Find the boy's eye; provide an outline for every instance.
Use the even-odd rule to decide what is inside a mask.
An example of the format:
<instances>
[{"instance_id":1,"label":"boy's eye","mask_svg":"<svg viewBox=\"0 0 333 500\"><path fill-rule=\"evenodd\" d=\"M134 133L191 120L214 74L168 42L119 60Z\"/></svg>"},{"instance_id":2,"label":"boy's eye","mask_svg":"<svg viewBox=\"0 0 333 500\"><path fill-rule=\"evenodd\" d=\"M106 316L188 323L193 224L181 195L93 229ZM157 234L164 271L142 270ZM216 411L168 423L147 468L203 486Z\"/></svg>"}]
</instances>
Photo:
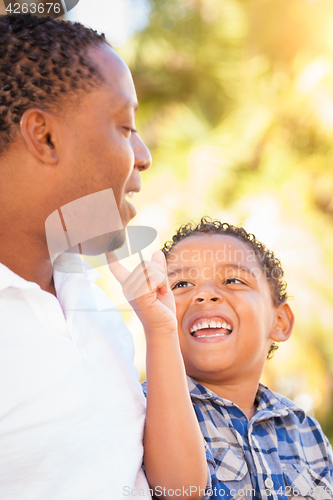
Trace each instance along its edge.
<instances>
[{"instance_id":1,"label":"boy's eye","mask_svg":"<svg viewBox=\"0 0 333 500\"><path fill-rule=\"evenodd\" d=\"M193 287L194 285L192 283L185 281L178 281L170 288L173 290L179 288Z\"/></svg>"},{"instance_id":2,"label":"boy's eye","mask_svg":"<svg viewBox=\"0 0 333 500\"><path fill-rule=\"evenodd\" d=\"M244 281L241 280L237 278L228 278L221 284L225 285L223 284L245 284Z\"/></svg>"}]
</instances>

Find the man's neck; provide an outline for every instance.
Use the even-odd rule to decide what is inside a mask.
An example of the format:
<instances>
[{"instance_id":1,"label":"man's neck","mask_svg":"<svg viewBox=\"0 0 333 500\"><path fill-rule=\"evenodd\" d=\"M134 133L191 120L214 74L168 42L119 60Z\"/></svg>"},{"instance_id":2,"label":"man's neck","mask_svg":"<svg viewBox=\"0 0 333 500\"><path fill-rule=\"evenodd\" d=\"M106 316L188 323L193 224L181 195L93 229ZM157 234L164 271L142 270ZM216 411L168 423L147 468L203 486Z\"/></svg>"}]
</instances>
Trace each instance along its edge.
<instances>
[{"instance_id":1,"label":"man's neck","mask_svg":"<svg viewBox=\"0 0 333 500\"><path fill-rule=\"evenodd\" d=\"M1 175L0 192L0 262L25 280L37 283L44 290L55 295L55 290L53 280L53 269L50 261L45 232L45 222L53 208L51 195L55 192L49 178L50 171L45 169L45 165L28 152L26 144L19 133L16 139L15 147L10 148L0 157L0 171Z\"/></svg>"},{"instance_id":2,"label":"man's neck","mask_svg":"<svg viewBox=\"0 0 333 500\"><path fill-rule=\"evenodd\" d=\"M29 238L24 232L20 234L3 229L0 233L0 262L6 266L12 271L26 280L37 283L44 290L56 296L56 293L53 280L53 268L48 256L47 248L44 248L42 242L37 243Z\"/></svg>"}]
</instances>

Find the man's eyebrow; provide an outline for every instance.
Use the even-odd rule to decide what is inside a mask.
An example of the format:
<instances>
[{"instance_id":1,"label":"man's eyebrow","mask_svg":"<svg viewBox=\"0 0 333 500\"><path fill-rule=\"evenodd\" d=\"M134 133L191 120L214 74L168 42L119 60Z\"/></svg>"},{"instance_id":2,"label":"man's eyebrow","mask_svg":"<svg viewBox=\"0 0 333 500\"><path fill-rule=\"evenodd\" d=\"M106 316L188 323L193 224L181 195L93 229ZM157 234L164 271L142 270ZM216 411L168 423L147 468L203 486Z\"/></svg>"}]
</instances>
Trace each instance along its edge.
<instances>
[{"instance_id":1,"label":"man's eyebrow","mask_svg":"<svg viewBox=\"0 0 333 500\"><path fill-rule=\"evenodd\" d=\"M136 113L139 107L139 103L137 101L133 101L129 100L128 99L122 108L123 110L130 109L134 109L134 110Z\"/></svg>"},{"instance_id":2,"label":"man's eyebrow","mask_svg":"<svg viewBox=\"0 0 333 500\"><path fill-rule=\"evenodd\" d=\"M123 99L123 102L119 103L116 103L116 110L117 114L121 114L127 112L127 111L132 112L130 111L134 110L134 115L135 115L139 107L139 103L130 99Z\"/></svg>"}]
</instances>

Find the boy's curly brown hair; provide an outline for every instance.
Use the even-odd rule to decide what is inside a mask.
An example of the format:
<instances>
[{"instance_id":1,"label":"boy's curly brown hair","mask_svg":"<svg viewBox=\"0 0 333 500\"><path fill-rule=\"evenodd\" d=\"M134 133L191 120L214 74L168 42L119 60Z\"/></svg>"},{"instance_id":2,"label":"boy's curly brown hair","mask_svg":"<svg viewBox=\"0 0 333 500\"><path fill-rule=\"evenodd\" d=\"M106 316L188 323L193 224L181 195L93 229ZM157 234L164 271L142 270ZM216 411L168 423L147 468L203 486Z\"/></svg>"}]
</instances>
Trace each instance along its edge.
<instances>
[{"instance_id":1,"label":"boy's curly brown hair","mask_svg":"<svg viewBox=\"0 0 333 500\"><path fill-rule=\"evenodd\" d=\"M242 226L235 226L231 224L217 220L213 220L207 216L202 218L198 224L192 222L180 226L175 235L172 237L172 241L167 241L162 249L163 252L167 258L169 252L178 242L188 237L198 234L221 234L233 236L241 240L251 247L254 252L257 259L270 286L275 307L288 299L286 282L282 279L284 272L282 268L280 260L262 243L256 239L255 235L248 233ZM266 358L271 359L278 348L278 344L273 342Z\"/></svg>"}]
</instances>

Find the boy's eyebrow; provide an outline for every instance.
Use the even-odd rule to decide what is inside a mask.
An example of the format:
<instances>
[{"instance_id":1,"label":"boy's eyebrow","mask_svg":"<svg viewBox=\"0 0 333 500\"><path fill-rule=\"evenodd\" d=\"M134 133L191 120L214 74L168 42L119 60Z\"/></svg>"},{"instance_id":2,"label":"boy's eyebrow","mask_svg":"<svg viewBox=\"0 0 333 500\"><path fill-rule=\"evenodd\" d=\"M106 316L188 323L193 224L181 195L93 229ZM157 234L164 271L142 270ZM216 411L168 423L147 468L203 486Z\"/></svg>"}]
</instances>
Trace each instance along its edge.
<instances>
[{"instance_id":1,"label":"boy's eyebrow","mask_svg":"<svg viewBox=\"0 0 333 500\"><path fill-rule=\"evenodd\" d=\"M171 271L167 273L168 278L169 277L174 274L178 274L184 271L188 271L190 269L187 267L181 267L183 268L179 268Z\"/></svg>"},{"instance_id":2,"label":"boy's eyebrow","mask_svg":"<svg viewBox=\"0 0 333 500\"><path fill-rule=\"evenodd\" d=\"M247 273L252 277L257 280L257 275L250 269L247 267L236 264L229 263L227 264L223 264L221 265L219 270L222 268L230 268L235 269L239 271L243 271ZM169 272L167 274L168 277L181 273L184 271L187 271L191 269L187 267L182 267L177 269L176 269Z\"/></svg>"},{"instance_id":3,"label":"boy's eyebrow","mask_svg":"<svg viewBox=\"0 0 333 500\"><path fill-rule=\"evenodd\" d=\"M249 274L254 278L257 279L257 277L255 273L250 269L248 267L242 266L238 264L232 264L228 263L228 264L221 265L221 267L230 268L228 267L235 269L239 271L244 271Z\"/></svg>"}]
</instances>

